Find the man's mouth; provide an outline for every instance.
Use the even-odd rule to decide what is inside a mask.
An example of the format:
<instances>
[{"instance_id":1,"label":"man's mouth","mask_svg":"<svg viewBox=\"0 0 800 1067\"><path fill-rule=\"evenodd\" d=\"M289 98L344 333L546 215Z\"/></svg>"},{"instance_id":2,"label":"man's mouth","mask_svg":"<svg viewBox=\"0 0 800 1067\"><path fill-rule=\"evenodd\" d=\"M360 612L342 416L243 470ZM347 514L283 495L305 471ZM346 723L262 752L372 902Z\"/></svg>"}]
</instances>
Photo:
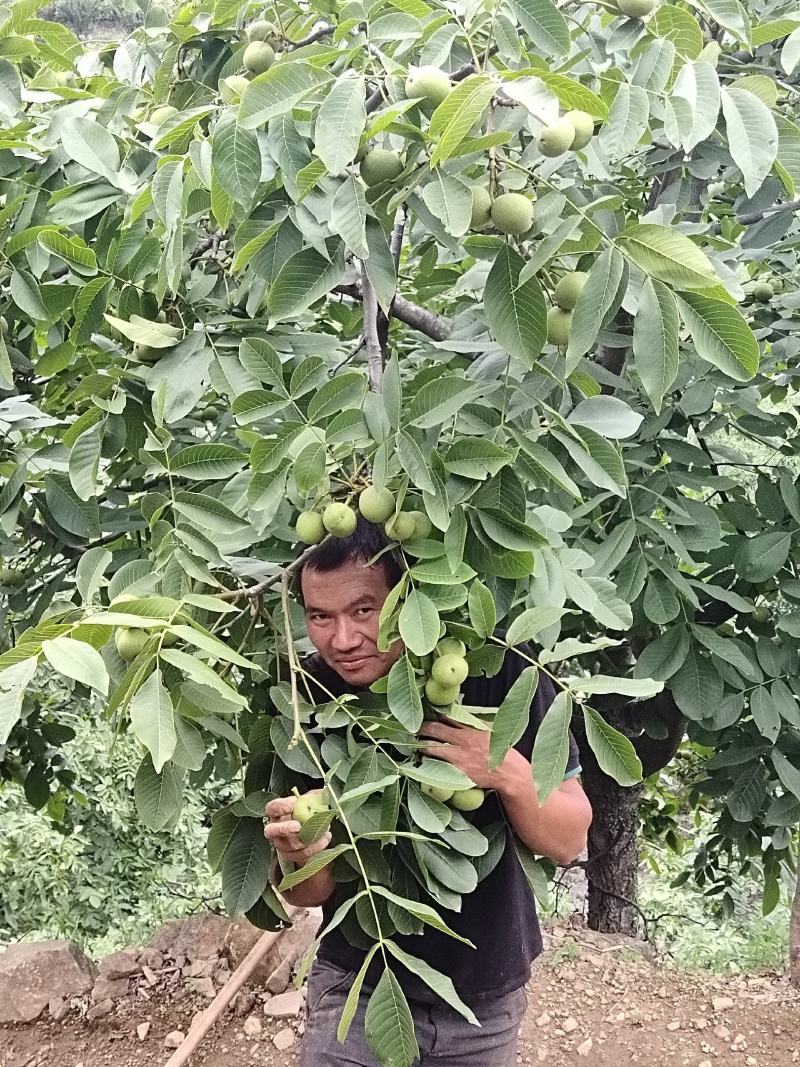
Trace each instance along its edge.
<instances>
[{"instance_id":1,"label":"man's mouth","mask_svg":"<svg viewBox=\"0 0 800 1067\"><path fill-rule=\"evenodd\" d=\"M348 670L354 670L360 668L370 657L365 655L365 656L354 657L347 659L340 659L337 661L338 665Z\"/></svg>"}]
</instances>

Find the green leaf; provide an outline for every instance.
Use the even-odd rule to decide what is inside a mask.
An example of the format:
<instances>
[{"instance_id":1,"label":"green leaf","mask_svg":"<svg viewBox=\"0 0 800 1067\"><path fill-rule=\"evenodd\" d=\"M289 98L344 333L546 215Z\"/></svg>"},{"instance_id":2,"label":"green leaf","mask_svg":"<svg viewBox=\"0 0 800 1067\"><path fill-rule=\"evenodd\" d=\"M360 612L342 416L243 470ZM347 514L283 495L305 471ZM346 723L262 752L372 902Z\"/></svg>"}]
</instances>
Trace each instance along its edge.
<instances>
[{"instance_id":1,"label":"green leaf","mask_svg":"<svg viewBox=\"0 0 800 1067\"><path fill-rule=\"evenodd\" d=\"M542 605L524 611L512 621L508 629L505 639L508 645L513 646L529 641L536 635L559 622L565 613L566 609L546 605Z\"/></svg>"},{"instance_id":2,"label":"green leaf","mask_svg":"<svg viewBox=\"0 0 800 1067\"><path fill-rule=\"evenodd\" d=\"M66 119L61 128L61 143L68 157L81 165L91 172L105 177L115 185L119 181L120 161L119 151L115 137L103 126L89 118L74 117Z\"/></svg>"},{"instance_id":3,"label":"green leaf","mask_svg":"<svg viewBox=\"0 0 800 1067\"><path fill-rule=\"evenodd\" d=\"M511 747L517 743L524 733L530 719L531 703L538 684L538 668L529 665L521 673L512 686L498 709L493 722L490 741L488 766L490 770L495 770L501 765Z\"/></svg>"},{"instance_id":4,"label":"green leaf","mask_svg":"<svg viewBox=\"0 0 800 1067\"><path fill-rule=\"evenodd\" d=\"M642 780L642 766L630 740L612 727L592 708L584 706L583 710L586 738L602 771L614 779L620 786L632 786Z\"/></svg>"},{"instance_id":5,"label":"green leaf","mask_svg":"<svg viewBox=\"0 0 800 1067\"><path fill-rule=\"evenodd\" d=\"M130 315L130 322L105 313L104 318L115 330L134 343L151 348L164 349L176 346L180 342L183 330L168 324L152 321L135 314Z\"/></svg>"},{"instance_id":6,"label":"green leaf","mask_svg":"<svg viewBox=\"0 0 800 1067\"><path fill-rule=\"evenodd\" d=\"M404 910L409 912L424 923L454 939L471 946L472 942L457 933L443 921L436 911L427 904L398 895L385 887L375 884L372 891L378 895L382 896Z\"/></svg>"},{"instance_id":7,"label":"green leaf","mask_svg":"<svg viewBox=\"0 0 800 1067\"><path fill-rule=\"evenodd\" d=\"M667 105L665 120L665 132L672 143L677 147L683 147L687 153L692 152L697 145L711 136L717 124L721 100L719 76L710 62L685 63L679 73Z\"/></svg>"},{"instance_id":8,"label":"green leaf","mask_svg":"<svg viewBox=\"0 0 800 1067\"><path fill-rule=\"evenodd\" d=\"M570 370L577 366L578 358L586 354L595 342L603 325L618 306L619 293L625 278L625 264L622 256L615 246L609 246L597 259L590 270L588 279L579 297L574 311L567 352L567 363Z\"/></svg>"},{"instance_id":9,"label":"green leaf","mask_svg":"<svg viewBox=\"0 0 800 1067\"><path fill-rule=\"evenodd\" d=\"M489 588L481 580L476 579L471 583L468 599L468 609L471 624L479 637L486 639L493 634L497 622L496 611L493 596Z\"/></svg>"},{"instance_id":10,"label":"green leaf","mask_svg":"<svg viewBox=\"0 0 800 1067\"><path fill-rule=\"evenodd\" d=\"M96 546L83 552L76 569L76 586L84 604L89 604L93 601L95 594L102 586L104 574L113 557L111 552L101 546Z\"/></svg>"},{"instance_id":11,"label":"green leaf","mask_svg":"<svg viewBox=\"0 0 800 1067\"><path fill-rule=\"evenodd\" d=\"M749 197L754 196L770 172L777 157L778 145L778 133L775 121L769 108L752 93L737 89L734 82L733 88L721 90L722 109L726 124L728 148L735 162L742 172L746 192Z\"/></svg>"},{"instance_id":12,"label":"green leaf","mask_svg":"<svg viewBox=\"0 0 800 1067\"><path fill-rule=\"evenodd\" d=\"M407 654L403 654L392 666L388 678L387 699L390 713L410 732L415 734L423 722L423 708L415 672Z\"/></svg>"},{"instance_id":13,"label":"green leaf","mask_svg":"<svg viewBox=\"0 0 800 1067\"><path fill-rule=\"evenodd\" d=\"M771 754L773 765L784 788L794 795L796 798L800 799L800 771L783 753L776 749L774 749Z\"/></svg>"},{"instance_id":14,"label":"green leaf","mask_svg":"<svg viewBox=\"0 0 800 1067\"><path fill-rule=\"evenodd\" d=\"M54 471L44 475L46 501L49 508L57 522L66 530L82 538L90 538L99 534L99 508L96 499L85 501L80 498L72 487L68 475Z\"/></svg>"},{"instance_id":15,"label":"green leaf","mask_svg":"<svg viewBox=\"0 0 800 1067\"><path fill-rule=\"evenodd\" d=\"M103 322L103 314L107 305L108 299L112 284L111 280L102 277L94 279L85 285L75 299L73 306L73 323L70 333L70 342L75 345L86 343L90 339L91 335L99 330Z\"/></svg>"},{"instance_id":16,"label":"green leaf","mask_svg":"<svg viewBox=\"0 0 800 1067\"><path fill-rule=\"evenodd\" d=\"M526 34L537 49L548 55L558 57L567 56L570 48L570 34L567 22L552 0L510 0L510 7Z\"/></svg>"},{"instance_id":17,"label":"green leaf","mask_svg":"<svg viewBox=\"0 0 800 1067\"><path fill-rule=\"evenodd\" d=\"M340 855L352 849L352 844L345 843L324 850L316 854L302 867L286 875L277 888L279 892L283 893L318 873L326 867Z\"/></svg>"},{"instance_id":18,"label":"green leaf","mask_svg":"<svg viewBox=\"0 0 800 1067\"><path fill-rule=\"evenodd\" d=\"M150 754L147 753L140 764L134 783L134 796L138 813L147 828L154 831L160 831L176 821L181 811L183 800L183 774L170 762L166 763L160 773L155 771Z\"/></svg>"},{"instance_id":19,"label":"green leaf","mask_svg":"<svg viewBox=\"0 0 800 1067\"><path fill-rule=\"evenodd\" d=\"M652 224L634 224L626 229L617 241L622 248L646 274L675 288L692 290L710 288L719 283L712 264L703 251L688 237L674 229Z\"/></svg>"},{"instance_id":20,"label":"green leaf","mask_svg":"<svg viewBox=\"0 0 800 1067\"><path fill-rule=\"evenodd\" d=\"M310 442L300 453L297 457L292 468L292 473L296 485L301 494L308 495L314 491L320 484L325 473L326 448L323 442Z\"/></svg>"},{"instance_id":21,"label":"green leaf","mask_svg":"<svg viewBox=\"0 0 800 1067\"><path fill-rule=\"evenodd\" d=\"M401 430L396 436L397 456L403 469L415 486L424 492L435 493L435 487L423 451L414 437L405 430Z\"/></svg>"},{"instance_id":22,"label":"green leaf","mask_svg":"<svg viewBox=\"0 0 800 1067\"><path fill-rule=\"evenodd\" d=\"M467 775L451 764L444 761L423 757L419 765L406 763L400 764L399 769L405 776L424 785L440 786L454 790L470 788L474 785Z\"/></svg>"},{"instance_id":23,"label":"green leaf","mask_svg":"<svg viewBox=\"0 0 800 1067\"><path fill-rule=\"evenodd\" d=\"M69 460L69 476L72 487L81 500L88 501L97 495L97 477L102 445L105 432L105 422L100 422L79 436L71 450Z\"/></svg>"},{"instance_id":24,"label":"green leaf","mask_svg":"<svg viewBox=\"0 0 800 1067\"><path fill-rule=\"evenodd\" d=\"M195 656L187 654L176 649L162 647L160 657L167 662L178 668L187 676L202 685L207 686L214 690L227 700L238 706L246 706L247 702L245 698L234 689L206 664Z\"/></svg>"},{"instance_id":25,"label":"green leaf","mask_svg":"<svg viewBox=\"0 0 800 1067\"><path fill-rule=\"evenodd\" d=\"M148 678L133 698L130 707L131 722L137 737L149 750L155 771L160 772L164 764L173 757L177 741L174 711L170 695L164 686L160 670L156 670Z\"/></svg>"},{"instance_id":26,"label":"green leaf","mask_svg":"<svg viewBox=\"0 0 800 1067\"><path fill-rule=\"evenodd\" d=\"M611 162L620 160L638 146L647 128L650 111L649 100L646 90L640 86L622 82L613 101L608 117L598 135L599 146Z\"/></svg>"},{"instance_id":27,"label":"green leaf","mask_svg":"<svg viewBox=\"0 0 800 1067\"><path fill-rule=\"evenodd\" d=\"M55 230L47 230L39 234L37 239L40 246L62 260L79 274L92 276L97 273L97 262L95 252L87 246L79 236L67 236Z\"/></svg>"},{"instance_id":28,"label":"green leaf","mask_svg":"<svg viewBox=\"0 0 800 1067\"><path fill-rule=\"evenodd\" d=\"M238 820L236 830L225 853L222 870L222 897L227 914L232 919L251 908L261 896L267 884L270 859L270 849L265 839L262 818L243 818Z\"/></svg>"},{"instance_id":29,"label":"green leaf","mask_svg":"<svg viewBox=\"0 0 800 1067\"><path fill-rule=\"evenodd\" d=\"M253 375L279 393L285 395L285 389L281 359L274 347L268 342L261 338L249 338L242 341L239 348L239 359L246 371Z\"/></svg>"},{"instance_id":30,"label":"green leaf","mask_svg":"<svg viewBox=\"0 0 800 1067\"><path fill-rule=\"evenodd\" d=\"M605 438L615 439L624 439L634 436L643 421L643 416L634 410L625 402L614 396L599 394L579 402L568 417L568 423L590 428Z\"/></svg>"},{"instance_id":31,"label":"green leaf","mask_svg":"<svg viewBox=\"0 0 800 1067\"><path fill-rule=\"evenodd\" d=\"M570 693L562 690L558 692L546 713L536 733L532 757L532 769L539 805L544 805L548 798L563 782L569 755L569 733L573 707Z\"/></svg>"},{"instance_id":32,"label":"green leaf","mask_svg":"<svg viewBox=\"0 0 800 1067\"><path fill-rule=\"evenodd\" d=\"M766 686L759 686L750 693L750 708L753 719L760 733L774 745L781 731L781 716Z\"/></svg>"},{"instance_id":33,"label":"green leaf","mask_svg":"<svg viewBox=\"0 0 800 1067\"><path fill-rule=\"evenodd\" d=\"M487 279L484 294L484 304L487 323L498 344L510 355L520 360L528 369L533 367L544 346L547 330L546 321L547 317L544 296L538 281L534 276L520 284L520 276L525 265L523 258L509 245L504 245L498 253Z\"/></svg>"},{"instance_id":34,"label":"green leaf","mask_svg":"<svg viewBox=\"0 0 800 1067\"><path fill-rule=\"evenodd\" d=\"M484 509L477 510L477 516L486 535L492 542L514 551L524 552L533 551L549 544L547 539L525 523L499 508Z\"/></svg>"},{"instance_id":35,"label":"green leaf","mask_svg":"<svg viewBox=\"0 0 800 1067\"><path fill-rule=\"evenodd\" d=\"M212 496L189 492L177 492L174 498L174 510L194 525L213 534L234 534L248 525L247 520L234 512L219 500Z\"/></svg>"},{"instance_id":36,"label":"green leaf","mask_svg":"<svg viewBox=\"0 0 800 1067\"><path fill-rule=\"evenodd\" d=\"M106 666L99 652L87 643L64 636L42 642L42 650L46 659L54 669L65 676L97 690L105 696L108 692L109 679Z\"/></svg>"},{"instance_id":37,"label":"green leaf","mask_svg":"<svg viewBox=\"0 0 800 1067\"><path fill-rule=\"evenodd\" d=\"M366 954L363 962L350 987L339 1021L336 1032L337 1040L341 1043L345 1042L358 1007L360 994L367 971L375 954L381 946L377 941Z\"/></svg>"},{"instance_id":38,"label":"green leaf","mask_svg":"<svg viewBox=\"0 0 800 1067\"><path fill-rule=\"evenodd\" d=\"M365 1032L368 1045L378 1061L385 1067L410 1067L419 1054L412 1015L405 996L394 974L387 968L381 976L367 1004L365 1019Z\"/></svg>"},{"instance_id":39,"label":"green leaf","mask_svg":"<svg viewBox=\"0 0 800 1067\"><path fill-rule=\"evenodd\" d=\"M671 4L664 4L659 7L648 24L648 29L658 36L672 41L679 55L694 60L698 57L703 48L704 40L696 15Z\"/></svg>"},{"instance_id":40,"label":"green leaf","mask_svg":"<svg viewBox=\"0 0 800 1067\"><path fill-rule=\"evenodd\" d=\"M422 199L434 217L440 220L446 232L455 237L463 236L469 230L472 210L472 193L469 187L462 181L438 169L433 172L431 180L422 191Z\"/></svg>"},{"instance_id":41,"label":"green leaf","mask_svg":"<svg viewBox=\"0 0 800 1067\"><path fill-rule=\"evenodd\" d=\"M465 563L457 563L455 568L451 568L449 563L443 556L415 566L411 570L411 577L416 581L429 585L461 585L475 577L475 571Z\"/></svg>"},{"instance_id":42,"label":"green leaf","mask_svg":"<svg viewBox=\"0 0 800 1067\"><path fill-rule=\"evenodd\" d=\"M272 118L290 111L306 96L320 88L331 80L330 74L306 62L297 60L285 63L277 63L265 72L252 79L249 85L243 92L237 117L238 123L250 130L260 128Z\"/></svg>"},{"instance_id":43,"label":"green leaf","mask_svg":"<svg viewBox=\"0 0 800 1067\"><path fill-rule=\"evenodd\" d=\"M564 111L576 109L585 111L596 119L605 120L608 116L608 108L602 98L575 79L559 73L552 73L548 71L538 72L538 77L554 92Z\"/></svg>"},{"instance_id":44,"label":"green leaf","mask_svg":"<svg viewBox=\"0 0 800 1067\"><path fill-rule=\"evenodd\" d=\"M270 319L275 321L299 314L333 289L344 277L343 251L341 246L330 262L314 249L306 248L295 253L281 267L269 291L268 304Z\"/></svg>"},{"instance_id":45,"label":"green leaf","mask_svg":"<svg viewBox=\"0 0 800 1067\"><path fill-rule=\"evenodd\" d=\"M439 639L440 633L440 623L439 614L433 602L423 593L414 589L406 598L399 615L399 632L406 646L416 655L426 655L433 651Z\"/></svg>"},{"instance_id":46,"label":"green leaf","mask_svg":"<svg viewBox=\"0 0 800 1067\"><path fill-rule=\"evenodd\" d=\"M572 691L590 694L601 694L614 693L635 698L642 698L651 697L663 690L663 682L645 678L630 678L596 674L585 677L579 676L564 679Z\"/></svg>"},{"instance_id":47,"label":"green leaf","mask_svg":"<svg viewBox=\"0 0 800 1067\"><path fill-rule=\"evenodd\" d=\"M550 903L547 880L547 876L540 862L515 833L512 837L515 853L531 890L537 900L542 907L549 907Z\"/></svg>"},{"instance_id":48,"label":"green leaf","mask_svg":"<svg viewBox=\"0 0 800 1067\"><path fill-rule=\"evenodd\" d=\"M258 137L253 131L232 121L216 125L212 140L212 164L221 188L237 203L248 209L252 203L261 181L262 160Z\"/></svg>"},{"instance_id":49,"label":"green leaf","mask_svg":"<svg viewBox=\"0 0 800 1067\"><path fill-rule=\"evenodd\" d=\"M660 281L647 278L644 282L634 323L633 348L636 370L657 414L660 412L663 399L677 377L679 361L679 316L676 300L670 289Z\"/></svg>"},{"instance_id":50,"label":"green leaf","mask_svg":"<svg viewBox=\"0 0 800 1067\"><path fill-rule=\"evenodd\" d=\"M347 246L358 258L365 259L369 256L366 231L367 216L367 203L363 185L352 175L348 175L338 188L333 198L330 211L330 228L340 236Z\"/></svg>"},{"instance_id":51,"label":"green leaf","mask_svg":"<svg viewBox=\"0 0 800 1067\"><path fill-rule=\"evenodd\" d=\"M745 823L752 822L760 812L766 795L767 779L765 770L760 762L754 762L748 766L738 769L738 774L726 798L727 807L733 819L738 822Z\"/></svg>"},{"instance_id":52,"label":"green leaf","mask_svg":"<svg viewBox=\"0 0 800 1067\"><path fill-rule=\"evenodd\" d=\"M450 978L432 967L425 961L409 954L402 949L392 940L387 940L385 946L408 970L427 984L429 988L470 1023L477 1026L479 1022L471 1009L460 999Z\"/></svg>"},{"instance_id":53,"label":"green leaf","mask_svg":"<svg viewBox=\"0 0 800 1067\"><path fill-rule=\"evenodd\" d=\"M331 175L338 176L355 158L366 122L365 93L365 83L363 78L348 70L326 94L320 107L315 127L315 152L323 161L327 170Z\"/></svg>"},{"instance_id":54,"label":"green leaf","mask_svg":"<svg viewBox=\"0 0 800 1067\"><path fill-rule=\"evenodd\" d=\"M312 396L307 409L307 417L310 422L317 422L347 409L359 407L366 391L367 381L364 375L356 370L338 374L325 384Z\"/></svg>"},{"instance_id":55,"label":"green leaf","mask_svg":"<svg viewBox=\"0 0 800 1067\"><path fill-rule=\"evenodd\" d=\"M670 684L672 695L678 707L687 718L696 721L712 717L721 703L723 694L723 683L722 679L710 660L702 655L693 647L679 671L672 678Z\"/></svg>"},{"instance_id":56,"label":"green leaf","mask_svg":"<svg viewBox=\"0 0 800 1067\"><path fill-rule=\"evenodd\" d=\"M439 426L459 412L464 406L475 398L481 387L465 380L451 375L444 375L424 384L415 395L406 413L407 424L427 429Z\"/></svg>"},{"instance_id":57,"label":"green leaf","mask_svg":"<svg viewBox=\"0 0 800 1067\"><path fill-rule=\"evenodd\" d=\"M792 540L791 533L779 531L771 531L744 540L734 555L733 563L737 573L745 580L755 584L763 582L777 574L784 566L789 556Z\"/></svg>"},{"instance_id":58,"label":"green leaf","mask_svg":"<svg viewBox=\"0 0 800 1067\"><path fill-rule=\"evenodd\" d=\"M437 145L431 155L430 162L431 167L435 167L451 158L469 132L483 114L495 91L495 82L486 74L472 74L459 83L436 109L431 117L428 133L431 139L438 139Z\"/></svg>"},{"instance_id":59,"label":"green leaf","mask_svg":"<svg viewBox=\"0 0 800 1067\"><path fill-rule=\"evenodd\" d=\"M237 449L227 445L215 444L205 444L203 445L191 445L180 450L170 461L170 468L174 474L193 480L213 480L228 479L240 470L247 458Z\"/></svg>"},{"instance_id":60,"label":"green leaf","mask_svg":"<svg viewBox=\"0 0 800 1067\"><path fill-rule=\"evenodd\" d=\"M678 299L681 313L699 355L737 381L746 381L754 376L759 367L759 346L757 341L740 311L726 302L699 294L685 293Z\"/></svg>"},{"instance_id":61,"label":"green leaf","mask_svg":"<svg viewBox=\"0 0 800 1067\"><path fill-rule=\"evenodd\" d=\"M635 678L651 678L666 682L683 664L689 651L690 641L688 632L684 626L672 626L644 648L638 657L633 673Z\"/></svg>"},{"instance_id":62,"label":"green leaf","mask_svg":"<svg viewBox=\"0 0 800 1067\"><path fill-rule=\"evenodd\" d=\"M5 745L12 730L20 718L25 690L36 672L38 661L38 647L34 654L0 670L0 744Z\"/></svg>"}]
</instances>

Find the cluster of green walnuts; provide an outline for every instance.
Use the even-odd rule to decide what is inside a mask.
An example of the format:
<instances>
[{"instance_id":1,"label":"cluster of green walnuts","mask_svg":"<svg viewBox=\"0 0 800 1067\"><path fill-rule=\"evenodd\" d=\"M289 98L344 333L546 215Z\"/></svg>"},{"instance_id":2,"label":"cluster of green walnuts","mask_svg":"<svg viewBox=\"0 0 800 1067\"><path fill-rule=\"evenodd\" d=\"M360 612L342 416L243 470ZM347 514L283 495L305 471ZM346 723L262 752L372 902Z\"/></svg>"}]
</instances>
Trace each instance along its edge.
<instances>
[{"instance_id":1,"label":"cluster of green walnuts","mask_svg":"<svg viewBox=\"0 0 800 1067\"><path fill-rule=\"evenodd\" d=\"M431 522L422 511L398 511L395 498L390 490L372 485L362 490L358 500L358 510L367 521L383 526L385 533L391 540L399 542L427 537L431 531ZM327 534L336 537L348 537L355 531L357 524L357 513L348 503L332 502L327 504L321 512L310 510L301 513L294 528L299 540L310 545L320 543Z\"/></svg>"}]
</instances>

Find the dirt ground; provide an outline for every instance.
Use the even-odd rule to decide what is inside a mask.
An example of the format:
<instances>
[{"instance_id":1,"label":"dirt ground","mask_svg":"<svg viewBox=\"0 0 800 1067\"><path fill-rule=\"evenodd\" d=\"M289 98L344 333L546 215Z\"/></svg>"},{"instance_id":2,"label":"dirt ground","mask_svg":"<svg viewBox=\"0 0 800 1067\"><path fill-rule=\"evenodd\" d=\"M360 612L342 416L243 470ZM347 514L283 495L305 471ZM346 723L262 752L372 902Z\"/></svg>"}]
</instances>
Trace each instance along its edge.
<instances>
[{"instance_id":1,"label":"dirt ground","mask_svg":"<svg viewBox=\"0 0 800 1067\"><path fill-rule=\"evenodd\" d=\"M631 942L618 941L583 930L558 927L547 936L547 955L537 965L528 990L529 1008L520 1039L518 1063L557 1067L623 1067L628 1064L645 1064L649 1067L789 1067L800 1062L800 993L791 989L784 975L768 974L723 978L688 975L647 959ZM187 1032L193 1015L208 1003L177 986L172 994L146 1000L142 994L121 1000L112 1014L90 1023L72 1013L59 1023L45 1018L32 1025L0 1028L0 1067L161 1067L172 1054L163 1041L171 1030ZM203 1043L191 1063L195 1067L297 1067L303 1019L267 1019L257 996L247 1027L252 1036L245 1032L246 1017L229 1011ZM286 1052L277 1050L272 1040L279 1030L292 1045ZM136 1028L147 1022L152 1023L144 1040L140 1040Z\"/></svg>"}]
</instances>

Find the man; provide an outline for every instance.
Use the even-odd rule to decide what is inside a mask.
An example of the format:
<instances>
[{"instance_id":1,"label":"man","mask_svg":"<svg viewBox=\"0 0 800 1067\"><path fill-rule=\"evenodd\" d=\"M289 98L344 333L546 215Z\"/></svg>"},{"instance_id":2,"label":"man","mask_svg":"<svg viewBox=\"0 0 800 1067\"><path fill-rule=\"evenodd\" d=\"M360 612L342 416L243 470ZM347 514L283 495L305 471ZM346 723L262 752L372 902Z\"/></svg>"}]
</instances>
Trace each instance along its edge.
<instances>
[{"instance_id":1,"label":"man","mask_svg":"<svg viewBox=\"0 0 800 1067\"><path fill-rule=\"evenodd\" d=\"M408 952L448 975L481 1024L478 1029L436 997L408 970L398 974L411 1008L420 1049L419 1067L510 1067L516 1063L517 1032L526 1004L524 988L532 961L543 949L533 898L513 849L508 844L496 867L463 902L461 913L444 912L447 923L476 946L472 948L429 927L420 935L397 939ZM309 636L318 652L305 665L328 693L336 696L366 688L388 672L403 650L399 641L384 653L376 647L381 607L402 572L391 552L384 552L372 567L367 563L388 546L382 531L361 518L351 538L329 539L310 555L299 577ZM579 783L577 749L571 737L566 780L540 807L529 765L535 733L555 694L551 683L541 675L525 734L496 771L488 770L488 732L443 722L425 722L419 734L428 740L426 755L446 760L466 773L477 786L493 791L472 818L480 827L506 818L522 842L532 851L563 863L573 861L584 848L592 810ZM302 1067L377 1067L364 1036L364 1014L371 990L369 973L346 1042L339 1044L335 1031L351 984L365 956L336 929L324 939L309 979ZM300 824L291 818L295 796L268 803L266 835L282 858L300 867L330 842L330 834L306 848L299 839ZM495 678L469 678L462 688L464 703L476 706L497 707L528 662L510 651ZM329 866L285 894L292 906L323 907L323 927L348 889L335 884Z\"/></svg>"}]
</instances>

